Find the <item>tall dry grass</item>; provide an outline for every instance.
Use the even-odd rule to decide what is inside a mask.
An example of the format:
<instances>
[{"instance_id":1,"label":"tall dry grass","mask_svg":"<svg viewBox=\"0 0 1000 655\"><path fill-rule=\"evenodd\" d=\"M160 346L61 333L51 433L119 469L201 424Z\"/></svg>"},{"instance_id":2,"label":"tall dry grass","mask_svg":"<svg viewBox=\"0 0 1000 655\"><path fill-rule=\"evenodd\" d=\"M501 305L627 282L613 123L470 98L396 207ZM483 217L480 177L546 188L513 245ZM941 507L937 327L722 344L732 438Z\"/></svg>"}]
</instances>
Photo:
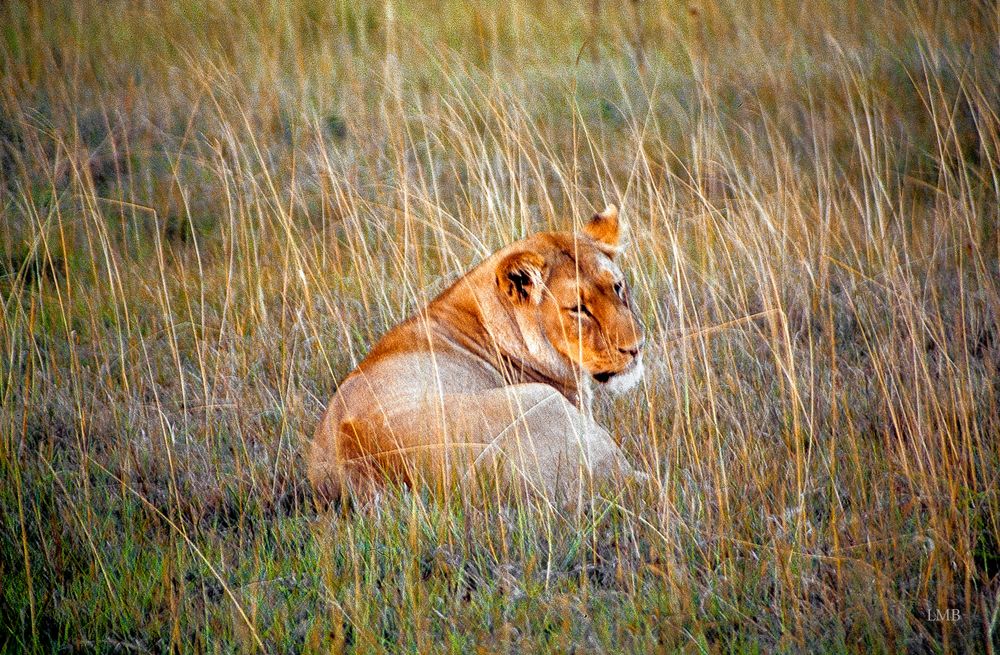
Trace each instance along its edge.
<instances>
[{"instance_id":1,"label":"tall dry grass","mask_svg":"<svg viewBox=\"0 0 1000 655\"><path fill-rule=\"evenodd\" d=\"M998 199L998 14L994 3L766 3L438 2L93 2L12 2L1 7L0 338L0 643L5 651L471 651L987 651L997 642L1000 585ZM648 373L638 392L602 401L599 416L653 480L647 489L598 498L582 517L522 504L495 508L394 489L373 513L316 512L304 480L303 447L327 398L377 338L489 252L527 233L576 224L607 201L618 202L632 227L626 265L649 333Z\"/></svg>"}]
</instances>

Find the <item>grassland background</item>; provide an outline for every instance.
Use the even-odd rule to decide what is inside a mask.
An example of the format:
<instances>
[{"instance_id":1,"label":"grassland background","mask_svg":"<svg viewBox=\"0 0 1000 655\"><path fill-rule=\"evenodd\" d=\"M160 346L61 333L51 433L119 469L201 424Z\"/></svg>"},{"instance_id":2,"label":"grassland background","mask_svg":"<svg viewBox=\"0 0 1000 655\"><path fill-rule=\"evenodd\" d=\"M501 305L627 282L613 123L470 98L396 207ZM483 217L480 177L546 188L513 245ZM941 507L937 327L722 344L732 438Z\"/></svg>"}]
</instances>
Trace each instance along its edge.
<instances>
[{"instance_id":1,"label":"grassland background","mask_svg":"<svg viewBox=\"0 0 1000 655\"><path fill-rule=\"evenodd\" d=\"M443 652L992 651L998 637L1000 391L998 334L1000 17L995 2L535 2L105 1L3 2L0 18L0 649L84 652ZM617 202L632 226L627 267L649 337L647 379L630 396L600 401L599 418L654 481L648 487L598 499L582 517L531 506L483 507L392 490L375 512L318 511L304 480L303 449L327 398L380 334L493 249L533 230L568 227L607 202ZM950 608L961 612L957 622L927 619Z\"/></svg>"}]
</instances>

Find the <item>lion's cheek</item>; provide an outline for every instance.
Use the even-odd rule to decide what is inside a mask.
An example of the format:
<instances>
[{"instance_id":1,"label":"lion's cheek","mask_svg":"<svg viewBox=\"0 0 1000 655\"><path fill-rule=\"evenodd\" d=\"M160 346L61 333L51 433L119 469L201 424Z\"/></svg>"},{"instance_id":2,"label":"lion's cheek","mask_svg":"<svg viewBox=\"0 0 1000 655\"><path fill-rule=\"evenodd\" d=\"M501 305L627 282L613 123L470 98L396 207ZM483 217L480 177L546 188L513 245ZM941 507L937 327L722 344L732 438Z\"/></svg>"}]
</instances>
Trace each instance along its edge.
<instances>
[{"instance_id":1,"label":"lion's cheek","mask_svg":"<svg viewBox=\"0 0 1000 655\"><path fill-rule=\"evenodd\" d=\"M561 356L572 361L577 361L579 349L579 335L574 326L565 323L560 321L546 322L542 325L546 338L552 346Z\"/></svg>"}]
</instances>

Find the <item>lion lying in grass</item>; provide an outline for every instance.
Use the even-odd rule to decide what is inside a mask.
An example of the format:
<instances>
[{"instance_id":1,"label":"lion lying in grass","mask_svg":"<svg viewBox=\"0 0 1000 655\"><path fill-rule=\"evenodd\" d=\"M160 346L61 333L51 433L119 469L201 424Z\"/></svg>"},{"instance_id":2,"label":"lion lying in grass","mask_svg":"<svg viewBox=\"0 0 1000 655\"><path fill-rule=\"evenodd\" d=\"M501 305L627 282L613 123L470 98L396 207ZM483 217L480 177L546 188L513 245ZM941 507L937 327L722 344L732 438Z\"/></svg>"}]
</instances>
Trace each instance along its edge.
<instances>
[{"instance_id":1,"label":"lion lying in grass","mask_svg":"<svg viewBox=\"0 0 1000 655\"><path fill-rule=\"evenodd\" d=\"M320 496L330 501L347 490L368 497L384 482L447 484L452 478L484 473L508 485L519 485L550 500L575 496L597 479L634 472L607 431L595 423L591 415L590 379L617 392L633 387L642 374L643 329L634 312L623 274L613 260L619 251L622 232L617 209L611 205L584 225L583 233L559 232L537 234L509 245L479 264L415 315L386 334L338 388L316 430L309 457L309 478Z\"/></svg>"}]
</instances>

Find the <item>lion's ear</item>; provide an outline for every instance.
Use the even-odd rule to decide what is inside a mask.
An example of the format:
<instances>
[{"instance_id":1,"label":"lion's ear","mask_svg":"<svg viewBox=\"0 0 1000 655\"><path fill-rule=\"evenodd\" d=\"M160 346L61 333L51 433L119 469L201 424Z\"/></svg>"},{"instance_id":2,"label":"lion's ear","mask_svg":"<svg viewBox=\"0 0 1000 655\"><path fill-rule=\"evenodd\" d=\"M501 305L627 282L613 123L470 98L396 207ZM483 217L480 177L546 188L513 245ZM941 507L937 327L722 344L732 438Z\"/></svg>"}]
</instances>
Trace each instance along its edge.
<instances>
[{"instance_id":1,"label":"lion's ear","mask_svg":"<svg viewBox=\"0 0 1000 655\"><path fill-rule=\"evenodd\" d=\"M529 302L536 304L541 302L546 266L545 258L534 252L515 252L503 258L496 269L496 282L501 292L505 295L515 304L523 304Z\"/></svg>"},{"instance_id":2,"label":"lion's ear","mask_svg":"<svg viewBox=\"0 0 1000 655\"><path fill-rule=\"evenodd\" d=\"M583 227L584 233L591 237L610 257L616 254L621 250L625 229L619 218L618 208L610 203L604 210L594 215Z\"/></svg>"}]
</instances>

